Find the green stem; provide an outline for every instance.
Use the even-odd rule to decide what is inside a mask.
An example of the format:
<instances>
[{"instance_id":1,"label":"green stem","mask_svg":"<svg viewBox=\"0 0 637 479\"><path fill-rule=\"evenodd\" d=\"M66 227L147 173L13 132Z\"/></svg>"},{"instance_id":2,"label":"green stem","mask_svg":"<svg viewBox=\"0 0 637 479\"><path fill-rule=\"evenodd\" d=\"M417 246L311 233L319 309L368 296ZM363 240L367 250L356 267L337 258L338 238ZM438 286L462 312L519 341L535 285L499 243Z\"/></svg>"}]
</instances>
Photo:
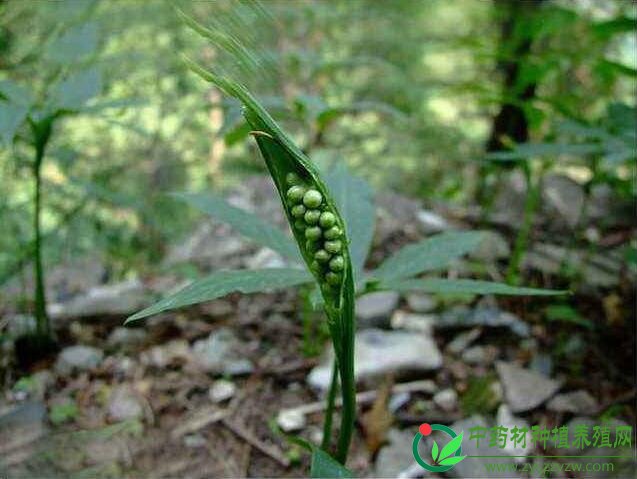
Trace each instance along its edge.
<instances>
[{"instance_id":1,"label":"green stem","mask_svg":"<svg viewBox=\"0 0 637 479\"><path fill-rule=\"evenodd\" d=\"M527 194L525 202L524 211L523 223L515 239L514 248L506 275L506 281L508 284L515 285L519 283L520 267L527 249L530 235L539 202L540 193L541 173L538 178L534 183L531 168L528 162L525 162L523 168L527 185Z\"/></svg>"},{"instance_id":2,"label":"green stem","mask_svg":"<svg viewBox=\"0 0 637 479\"><path fill-rule=\"evenodd\" d=\"M356 389L354 371L354 321L344 321L342 326L343 330L341 346L341 353L340 358L337 354L341 384L342 400L343 400L340 430L337 449L336 459L343 464L345 464L354 428L354 424L356 413ZM353 319L353 310L351 316Z\"/></svg>"},{"instance_id":3,"label":"green stem","mask_svg":"<svg viewBox=\"0 0 637 479\"><path fill-rule=\"evenodd\" d=\"M338 364L335 358L333 363L331 384L328 392L327 403L323 428L323 436L321 446L322 449L329 453L330 442L332 430L333 416L336 394L338 387Z\"/></svg>"}]
</instances>

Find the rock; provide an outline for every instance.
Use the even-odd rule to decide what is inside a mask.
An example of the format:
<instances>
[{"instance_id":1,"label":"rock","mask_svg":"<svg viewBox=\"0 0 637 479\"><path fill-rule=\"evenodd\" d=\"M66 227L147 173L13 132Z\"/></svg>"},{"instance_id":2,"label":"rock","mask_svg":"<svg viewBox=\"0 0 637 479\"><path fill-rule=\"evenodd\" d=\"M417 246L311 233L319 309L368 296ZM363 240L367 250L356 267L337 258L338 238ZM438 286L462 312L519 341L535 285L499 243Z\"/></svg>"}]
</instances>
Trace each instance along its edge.
<instances>
[{"instance_id":1,"label":"rock","mask_svg":"<svg viewBox=\"0 0 637 479\"><path fill-rule=\"evenodd\" d=\"M393 394L392 394L387 404L387 408L390 412L394 413L404 406L404 405L408 404L411 398L411 393L405 391Z\"/></svg>"},{"instance_id":2,"label":"rock","mask_svg":"<svg viewBox=\"0 0 637 479\"><path fill-rule=\"evenodd\" d=\"M211 333L208 338L201 340L195 342L192 348L193 359L205 372L216 374L225 374L234 375L247 374L253 371L253 366L251 362L243 357L244 346L239 341L231 330L225 327L217 330Z\"/></svg>"},{"instance_id":3,"label":"rock","mask_svg":"<svg viewBox=\"0 0 637 479\"><path fill-rule=\"evenodd\" d=\"M503 450L509 455L514 457L515 462L525 462L525 457L515 457L516 456L527 456L533 449L533 444L531 438L531 428L528 422L521 418L514 416L510 409L507 405L503 404L498 409L496 420L496 424L508 428L508 437L505 446ZM526 440L517 443L517 447L513 444L511 429L516 428L520 430L526 428ZM525 444L524 448L521 444Z\"/></svg>"},{"instance_id":4,"label":"rock","mask_svg":"<svg viewBox=\"0 0 637 479\"><path fill-rule=\"evenodd\" d=\"M434 326L438 329L479 326L498 327L506 327L520 337L528 337L530 333L530 329L528 325L512 313L506 312L494 307L477 307L472 309L462 306L460 306L442 314Z\"/></svg>"},{"instance_id":5,"label":"rock","mask_svg":"<svg viewBox=\"0 0 637 479\"><path fill-rule=\"evenodd\" d=\"M480 328L474 328L468 331L460 333L447 345L447 351L453 354L459 354L463 351L474 341L479 337L482 331Z\"/></svg>"},{"instance_id":6,"label":"rock","mask_svg":"<svg viewBox=\"0 0 637 479\"><path fill-rule=\"evenodd\" d=\"M563 246L547 243L535 243L525 255L524 267L528 269L534 269L546 274L560 275L566 261L569 269L579 272L583 280L587 285L604 288L616 287L622 280L622 270L624 269L625 263L619 249L607 251L603 254L596 254L592 255L587 251L569 250ZM629 275L634 279L634 274Z\"/></svg>"},{"instance_id":7,"label":"rock","mask_svg":"<svg viewBox=\"0 0 637 479\"><path fill-rule=\"evenodd\" d=\"M506 401L513 412L522 412L530 410L538 406L554 395L560 386L559 382L555 380L549 379L533 371L524 369L514 364L500 361L495 364L504 390Z\"/></svg>"},{"instance_id":8,"label":"rock","mask_svg":"<svg viewBox=\"0 0 637 479\"><path fill-rule=\"evenodd\" d=\"M425 315L409 313L399 310L394 313L391 318L391 327L394 329L400 329L424 333L425 334L431 336L433 332L433 327L436 317L433 315Z\"/></svg>"},{"instance_id":9,"label":"rock","mask_svg":"<svg viewBox=\"0 0 637 479\"><path fill-rule=\"evenodd\" d=\"M430 234L437 233L449 230L453 228L451 224L443 217L433 211L422 209L416 213L418 223L424 234Z\"/></svg>"},{"instance_id":10,"label":"rock","mask_svg":"<svg viewBox=\"0 0 637 479\"><path fill-rule=\"evenodd\" d=\"M128 386L117 386L111 393L108 404L108 413L111 420L116 421L122 421L141 418L144 412L142 405L137 394Z\"/></svg>"},{"instance_id":11,"label":"rock","mask_svg":"<svg viewBox=\"0 0 637 479\"><path fill-rule=\"evenodd\" d=\"M524 209L526 197L527 186L523 173L516 169L510 173L503 175L501 184L494 193L495 197L489 218L491 222L496 224L514 228L521 226L524 215Z\"/></svg>"},{"instance_id":12,"label":"rock","mask_svg":"<svg viewBox=\"0 0 637 479\"><path fill-rule=\"evenodd\" d=\"M417 215L421 208L420 202L394 193L379 193L376 197L376 226L374 234L374 244L384 245L395 236L399 235L402 237L415 238L421 235Z\"/></svg>"},{"instance_id":13,"label":"rock","mask_svg":"<svg viewBox=\"0 0 637 479\"><path fill-rule=\"evenodd\" d=\"M126 316L135 312L148 305L150 299L145 287L138 279L91 288L84 295L78 296L66 302L53 304L48 307L51 318L56 321L87 317L116 316Z\"/></svg>"},{"instance_id":14,"label":"rock","mask_svg":"<svg viewBox=\"0 0 637 479\"><path fill-rule=\"evenodd\" d=\"M476 415L469 418L458 421L450 426L458 435L462 430L464 433L464 439L462 443L462 451L463 455L474 456L500 456L507 457L506 452L496 447L489 447L489 432L487 429L485 438L480 439L478 443L475 439L470 439L470 430L475 427L484 428L488 428L487 422L482 416ZM484 475L481 477L500 477L505 478L520 477L520 474L515 474L508 470L501 473L495 472L484 474L486 464L490 463L501 462L500 460L491 458L473 458L464 460L457 464L450 470L446 474L452 477L468 478L471 477L478 477L477 471Z\"/></svg>"},{"instance_id":15,"label":"rock","mask_svg":"<svg viewBox=\"0 0 637 479\"><path fill-rule=\"evenodd\" d=\"M494 361L497 357L498 353L498 349L493 346L474 346L467 349L463 352L461 357L463 361L469 364L476 365L485 365L489 364Z\"/></svg>"},{"instance_id":16,"label":"rock","mask_svg":"<svg viewBox=\"0 0 637 479\"><path fill-rule=\"evenodd\" d=\"M245 264L248 269L277 268L282 268L287 266L287 264L283 257L274 251L268 248L262 248L252 256L246 259Z\"/></svg>"},{"instance_id":17,"label":"rock","mask_svg":"<svg viewBox=\"0 0 637 479\"><path fill-rule=\"evenodd\" d=\"M75 371L87 371L96 368L101 362L103 358L103 352L97 348L81 345L74 345L66 348L62 350L58 357L54 368L57 374L62 375L68 375Z\"/></svg>"},{"instance_id":18,"label":"rock","mask_svg":"<svg viewBox=\"0 0 637 479\"><path fill-rule=\"evenodd\" d=\"M389 373L403 373L409 371L423 371L436 370L442 366L442 356L432 338L423 334L417 334L398 331L385 331L377 329L366 329L357 333L355 340L355 373L357 381L363 381ZM330 346L329 352L322 363L314 368L308 376L308 382L312 387L322 390L327 390L330 384L333 353Z\"/></svg>"},{"instance_id":19,"label":"rock","mask_svg":"<svg viewBox=\"0 0 637 479\"><path fill-rule=\"evenodd\" d=\"M213 402L218 403L225 401L233 397L236 391L236 386L233 382L225 380L218 380L214 382L209 391L209 397Z\"/></svg>"},{"instance_id":20,"label":"rock","mask_svg":"<svg viewBox=\"0 0 637 479\"><path fill-rule=\"evenodd\" d=\"M413 456L411 445L416 431L403 431L391 428L387 434L387 444L381 448L376 459L373 476L381 478L408 477L404 474L415 464L417 465ZM421 472L423 472L422 468L418 466Z\"/></svg>"},{"instance_id":21,"label":"rock","mask_svg":"<svg viewBox=\"0 0 637 479\"><path fill-rule=\"evenodd\" d=\"M164 261L165 266L171 266L185 263L197 265L205 269L240 266L242 262L241 256L252 250L249 244L243 237L236 233L227 225L208 220L198 226L192 234L170 249Z\"/></svg>"},{"instance_id":22,"label":"rock","mask_svg":"<svg viewBox=\"0 0 637 479\"><path fill-rule=\"evenodd\" d=\"M458 396L455 390L449 388L440 391L433 396L433 402L440 408L445 412L449 412L453 411L457 408L458 402Z\"/></svg>"},{"instance_id":23,"label":"rock","mask_svg":"<svg viewBox=\"0 0 637 479\"><path fill-rule=\"evenodd\" d=\"M147 334L146 329L125 327L116 327L107 338L107 344L112 347L122 347L137 346L141 344L146 340Z\"/></svg>"},{"instance_id":24,"label":"rock","mask_svg":"<svg viewBox=\"0 0 637 479\"><path fill-rule=\"evenodd\" d=\"M12 337L15 338L30 334L36 330L36 322L35 317L31 315L21 314L18 314L7 317L8 334Z\"/></svg>"},{"instance_id":25,"label":"rock","mask_svg":"<svg viewBox=\"0 0 637 479\"><path fill-rule=\"evenodd\" d=\"M418 313L428 313L432 311L436 308L437 304L436 300L431 295L420 293L411 293L406 296L407 303L409 307L413 312Z\"/></svg>"},{"instance_id":26,"label":"rock","mask_svg":"<svg viewBox=\"0 0 637 479\"><path fill-rule=\"evenodd\" d=\"M205 447L207 443L206 439L203 435L199 434L191 434L185 436L183 440L185 446L189 448L194 448Z\"/></svg>"},{"instance_id":27,"label":"rock","mask_svg":"<svg viewBox=\"0 0 637 479\"><path fill-rule=\"evenodd\" d=\"M563 175L550 174L543 177L541 184L542 205L553 226L556 218L572 229L577 225L580 218L584 201L584 192L582 186L570 178Z\"/></svg>"},{"instance_id":28,"label":"rock","mask_svg":"<svg viewBox=\"0 0 637 479\"><path fill-rule=\"evenodd\" d=\"M356 300L356 316L361 327L381 326L385 326L389 325L390 316L398 305L400 297L398 293L392 291L377 292L365 295Z\"/></svg>"},{"instance_id":29,"label":"rock","mask_svg":"<svg viewBox=\"0 0 637 479\"><path fill-rule=\"evenodd\" d=\"M556 412L567 412L580 415L593 415L598 411L599 405L595 399L586 390L579 390L577 391L555 395L547 404L547 409Z\"/></svg>"},{"instance_id":30,"label":"rock","mask_svg":"<svg viewBox=\"0 0 637 479\"><path fill-rule=\"evenodd\" d=\"M505 238L499 233L492 231L486 231L482 233L483 235L483 239L475 250L469 253L470 258L482 261L488 263L492 263L498 260L510 257L511 252L509 244Z\"/></svg>"},{"instance_id":31,"label":"rock","mask_svg":"<svg viewBox=\"0 0 637 479\"><path fill-rule=\"evenodd\" d=\"M301 411L297 409L286 409L278 413L277 419L277 423L281 430L285 432L291 432L298 431L304 428L306 424L305 414Z\"/></svg>"},{"instance_id":32,"label":"rock","mask_svg":"<svg viewBox=\"0 0 637 479\"><path fill-rule=\"evenodd\" d=\"M152 347L141 354L140 359L142 364L162 369L167 367L169 365L177 363L182 364L188 362L191 358L191 353L188 341L179 339L170 341L162 345Z\"/></svg>"},{"instance_id":33,"label":"rock","mask_svg":"<svg viewBox=\"0 0 637 479\"><path fill-rule=\"evenodd\" d=\"M33 455L36 451L35 443L47 433L46 418L46 406L41 401L27 401L6 410L0 409L0 471L4 472L3 467L11 467L21 463Z\"/></svg>"}]
</instances>

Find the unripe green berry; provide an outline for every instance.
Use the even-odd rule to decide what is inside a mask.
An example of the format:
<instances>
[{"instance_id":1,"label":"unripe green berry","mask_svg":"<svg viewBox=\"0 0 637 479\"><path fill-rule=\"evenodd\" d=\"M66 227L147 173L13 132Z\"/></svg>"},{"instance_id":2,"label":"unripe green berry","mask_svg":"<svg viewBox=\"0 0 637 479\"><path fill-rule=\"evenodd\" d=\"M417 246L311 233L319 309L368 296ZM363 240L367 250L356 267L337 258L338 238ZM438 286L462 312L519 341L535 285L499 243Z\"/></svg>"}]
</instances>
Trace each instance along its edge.
<instances>
[{"instance_id":1,"label":"unripe green berry","mask_svg":"<svg viewBox=\"0 0 637 479\"><path fill-rule=\"evenodd\" d=\"M299 204L292 207L291 212L292 216L293 216L297 218L302 218L306 211L305 205Z\"/></svg>"},{"instance_id":2,"label":"unripe green berry","mask_svg":"<svg viewBox=\"0 0 637 479\"><path fill-rule=\"evenodd\" d=\"M336 218L334 214L328 211L321 213L319 223L322 228L329 228L333 226L336 222Z\"/></svg>"},{"instance_id":3,"label":"unripe green berry","mask_svg":"<svg viewBox=\"0 0 637 479\"><path fill-rule=\"evenodd\" d=\"M314 259L320 263L325 263L330 260L331 255L326 251L321 249L314 254Z\"/></svg>"},{"instance_id":4,"label":"unripe green berry","mask_svg":"<svg viewBox=\"0 0 637 479\"><path fill-rule=\"evenodd\" d=\"M330 269L335 272L342 271L344 268L344 260L343 256L339 255L334 257L330 260L329 265Z\"/></svg>"},{"instance_id":5,"label":"unripe green berry","mask_svg":"<svg viewBox=\"0 0 637 479\"><path fill-rule=\"evenodd\" d=\"M319 272L321 271L321 265L317 262L319 261L314 260L310 265L310 268L312 271Z\"/></svg>"},{"instance_id":6,"label":"unripe green berry","mask_svg":"<svg viewBox=\"0 0 637 479\"><path fill-rule=\"evenodd\" d=\"M312 227L307 227L305 231L305 235L308 240L317 240L321 237L322 233L322 230L317 226L310 226Z\"/></svg>"},{"instance_id":7,"label":"unripe green berry","mask_svg":"<svg viewBox=\"0 0 637 479\"><path fill-rule=\"evenodd\" d=\"M295 221L294 226L297 230L301 231L305 230L306 226L305 222L301 219L299 219Z\"/></svg>"},{"instance_id":8,"label":"unripe green berry","mask_svg":"<svg viewBox=\"0 0 637 479\"><path fill-rule=\"evenodd\" d=\"M325 279L328 284L333 285L339 285L341 281L341 278L339 274L333 272L329 272L325 275Z\"/></svg>"},{"instance_id":9,"label":"unripe green berry","mask_svg":"<svg viewBox=\"0 0 637 479\"><path fill-rule=\"evenodd\" d=\"M321 213L319 210L307 210L305 213L304 218L305 222L312 225L318 223Z\"/></svg>"},{"instance_id":10,"label":"unripe green berry","mask_svg":"<svg viewBox=\"0 0 637 479\"><path fill-rule=\"evenodd\" d=\"M307 208L316 208L320 206L323 198L320 192L314 189L309 189L303 196L303 202Z\"/></svg>"},{"instance_id":11,"label":"unripe green berry","mask_svg":"<svg viewBox=\"0 0 637 479\"><path fill-rule=\"evenodd\" d=\"M333 240L339 238L341 235L341 231L339 227L338 226L334 226L324 232L324 237L329 240Z\"/></svg>"},{"instance_id":12,"label":"unripe green berry","mask_svg":"<svg viewBox=\"0 0 637 479\"><path fill-rule=\"evenodd\" d=\"M286 175L286 183L291 186L296 185L298 185L301 181L299 175L293 172L291 172Z\"/></svg>"},{"instance_id":13,"label":"unripe green berry","mask_svg":"<svg viewBox=\"0 0 637 479\"><path fill-rule=\"evenodd\" d=\"M306 189L305 187L296 185L288 189L287 193L287 197L291 202L295 204L299 203L303 200Z\"/></svg>"},{"instance_id":14,"label":"unripe green berry","mask_svg":"<svg viewBox=\"0 0 637 479\"><path fill-rule=\"evenodd\" d=\"M337 253L341 252L342 244L340 240L334 240L332 241L326 241L324 244L324 249L330 253Z\"/></svg>"}]
</instances>

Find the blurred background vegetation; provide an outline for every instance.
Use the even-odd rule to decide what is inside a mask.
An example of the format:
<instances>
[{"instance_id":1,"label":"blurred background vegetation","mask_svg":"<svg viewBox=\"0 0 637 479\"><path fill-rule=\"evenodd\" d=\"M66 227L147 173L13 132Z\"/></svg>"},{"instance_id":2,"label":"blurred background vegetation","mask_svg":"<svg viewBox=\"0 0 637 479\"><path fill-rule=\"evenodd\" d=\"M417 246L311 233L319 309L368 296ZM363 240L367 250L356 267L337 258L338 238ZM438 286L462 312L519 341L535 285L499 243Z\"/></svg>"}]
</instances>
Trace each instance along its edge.
<instances>
[{"instance_id":1,"label":"blurred background vegetation","mask_svg":"<svg viewBox=\"0 0 637 479\"><path fill-rule=\"evenodd\" d=\"M626 200L634 199L634 144L636 67L635 6L631 1L472 0L317 1L269 1L260 7L250 2L198 2L181 4L184 9L207 25L218 25L256 50L261 69L243 78L320 165L344 162L380 189L392 189L429 203L442 201L463 206L488 205L500 177L530 157L550 157L530 168L563 171L582 184L605 183ZM0 91L6 99L13 84L22 85L40 100L73 73L92 69L90 99L79 114L56 122L42 172L44 257L48 266L73 257L97 254L108 266L111 279L148 271L171 242L179 241L192 226L194 215L166 196L167 191L220 190L265 167L250 142L238 107L190 73L180 60L181 52L204 64L233 66L182 24L167 1L85 1L57 2L0 1ZM15 143L5 144L0 153L0 225L0 280L6 281L23 271L32 245L32 153L26 125L21 126Z\"/></svg>"}]
</instances>

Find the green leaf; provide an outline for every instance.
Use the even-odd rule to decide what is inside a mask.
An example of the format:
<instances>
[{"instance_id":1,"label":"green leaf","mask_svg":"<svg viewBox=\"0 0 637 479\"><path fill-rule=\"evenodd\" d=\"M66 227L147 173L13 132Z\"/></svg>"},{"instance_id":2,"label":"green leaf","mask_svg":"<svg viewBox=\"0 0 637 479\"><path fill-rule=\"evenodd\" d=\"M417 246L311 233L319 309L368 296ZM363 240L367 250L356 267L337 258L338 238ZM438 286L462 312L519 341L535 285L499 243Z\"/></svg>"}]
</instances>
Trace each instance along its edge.
<instances>
[{"instance_id":1,"label":"green leaf","mask_svg":"<svg viewBox=\"0 0 637 479\"><path fill-rule=\"evenodd\" d=\"M350 245L350 250L354 272L354 283L359 278L372 243L375 223L375 212L372 187L365 181L350 174L345 163L341 163L325 175L325 179L345 221L349 237L355 240Z\"/></svg>"},{"instance_id":2,"label":"green leaf","mask_svg":"<svg viewBox=\"0 0 637 479\"><path fill-rule=\"evenodd\" d=\"M457 450L461 448L463 436L463 432L462 432L443 447L439 457L440 463L446 458L453 455Z\"/></svg>"},{"instance_id":3,"label":"green leaf","mask_svg":"<svg viewBox=\"0 0 637 479\"><path fill-rule=\"evenodd\" d=\"M298 269L276 269L226 271L219 271L192 283L176 293L164 298L153 305L127 318L126 323L130 322L166 311L216 299L232 292L251 293L263 291L269 291L294 286L312 281L311 277L306 271Z\"/></svg>"},{"instance_id":4,"label":"green leaf","mask_svg":"<svg viewBox=\"0 0 637 479\"><path fill-rule=\"evenodd\" d=\"M466 458L468 456L453 456L445 459L439 462L439 464L445 466L454 465L460 462Z\"/></svg>"},{"instance_id":5,"label":"green leaf","mask_svg":"<svg viewBox=\"0 0 637 479\"><path fill-rule=\"evenodd\" d=\"M7 80L0 80L0 96L1 96L11 103L24 106L28 108L33 104L34 100L32 92L27 88L19 84L7 79Z\"/></svg>"},{"instance_id":6,"label":"green leaf","mask_svg":"<svg viewBox=\"0 0 637 479\"><path fill-rule=\"evenodd\" d=\"M407 245L382 263L378 269L370 274L375 278L386 281L410 277L425 272L443 269L456 259L470 252L479 246L483 238L481 232L447 232L426 239L418 243Z\"/></svg>"},{"instance_id":7,"label":"green leaf","mask_svg":"<svg viewBox=\"0 0 637 479\"><path fill-rule=\"evenodd\" d=\"M222 198L210 194L188 193L175 193L175 197L183 200L202 211L219 220L230 225L243 235L258 243L268 247L287 258L297 261L302 261L297 245L277 227L271 225L257 216L242 209L232 206Z\"/></svg>"},{"instance_id":8,"label":"green leaf","mask_svg":"<svg viewBox=\"0 0 637 479\"><path fill-rule=\"evenodd\" d=\"M433 461L435 464L438 460L439 454L440 453L438 445L436 441L435 440L433 441L432 452L431 452Z\"/></svg>"},{"instance_id":9,"label":"green leaf","mask_svg":"<svg viewBox=\"0 0 637 479\"><path fill-rule=\"evenodd\" d=\"M84 24L78 25L70 29L61 36L52 41L46 49L46 54L47 58L57 63L66 64L76 62L86 56L93 54L97 47L97 27L95 23L90 22Z\"/></svg>"},{"instance_id":10,"label":"green leaf","mask_svg":"<svg viewBox=\"0 0 637 479\"><path fill-rule=\"evenodd\" d=\"M6 102L0 102L0 138L4 144L8 146L12 143L17 131L27 116L28 107Z\"/></svg>"},{"instance_id":11,"label":"green leaf","mask_svg":"<svg viewBox=\"0 0 637 479\"><path fill-rule=\"evenodd\" d=\"M314 447L311 458L310 474L312 478L351 478L355 477L354 474L322 450Z\"/></svg>"},{"instance_id":12,"label":"green leaf","mask_svg":"<svg viewBox=\"0 0 637 479\"><path fill-rule=\"evenodd\" d=\"M99 71L95 68L92 68L76 72L54 87L51 93L50 105L55 111L70 112L75 112L80 110L86 103L86 102L101 92L101 76Z\"/></svg>"},{"instance_id":13,"label":"green leaf","mask_svg":"<svg viewBox=\"0 0 637 479\"><path fill-rule=\"evenodd\" d=\"M297 437L288 437L289 440L308 450L311 454L310 477L313 478L355 478L354 474L323 450L301 438Z\"/></svg>"},{"instance_id":14,"label":"green leaf","mask_svg":"<svg viewBox=\"0 0 637 479\"><path fill-rule=\"evenodd\" d=\"M385 289L389 289L399 291L420 291L429 293L444 294L477 294L481 295L485 294L531 296L549 296L554 295L567 294L568 291L508 286L510 285L480 280L464 279L426 278L424 279L410 279L388 284Z\"/></svg>"}]
</instances>

